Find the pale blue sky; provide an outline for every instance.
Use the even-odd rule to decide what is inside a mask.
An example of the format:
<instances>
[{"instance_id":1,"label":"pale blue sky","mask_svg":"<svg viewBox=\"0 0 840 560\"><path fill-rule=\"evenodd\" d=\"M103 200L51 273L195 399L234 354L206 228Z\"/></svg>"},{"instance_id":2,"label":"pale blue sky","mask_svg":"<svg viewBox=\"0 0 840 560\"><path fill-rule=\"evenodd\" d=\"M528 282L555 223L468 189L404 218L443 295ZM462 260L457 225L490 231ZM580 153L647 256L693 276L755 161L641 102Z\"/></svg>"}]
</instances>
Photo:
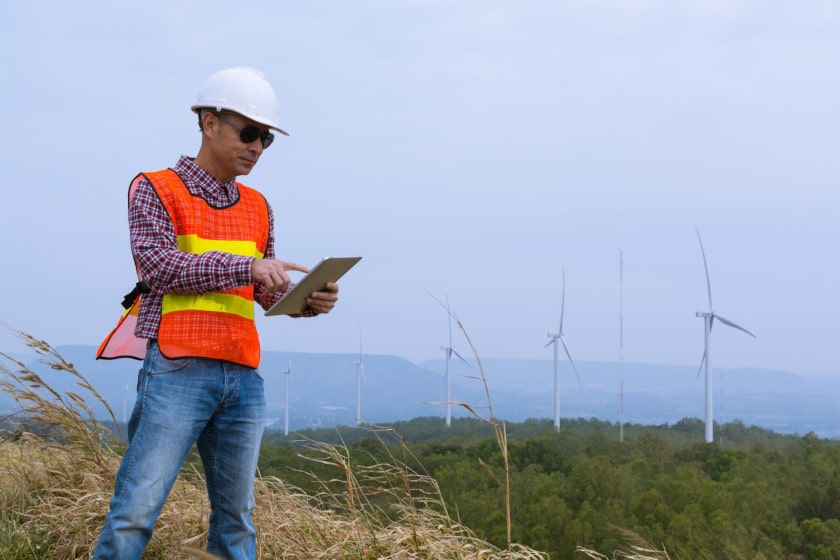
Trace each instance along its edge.
<instances>
[{"instance_id":1,"label":"pale blue sky","mask_svg":"<svg viewBox=\"0 0 840 560\"><path fill-rule=\"evenodd\" d=\"M365 352L400 355L415 361L441 357L447 334L446 315L427 292L449 299L482 357L552 358L546 334L558 328L561 270L566 274L566 339L576 360L619 360L619 252L624 252L624 359L630 361L700 365L704 326L694 311L707 308L705 280L695 227L703 234L717 312L758 334L758 340L719 325L713 333L713 365L727 367L762 367L804 374L839 375L840 300L838 158L840 71L840 5L829 1L553 1L169 2L154 0L140 3L3 0L0 4L2 79L3 210L0 225L0 321L57 344L97 344L118 319L120 298L134 283L125 222L126 187L136 172L172 166L180 154L195 155L200 138L189 106L205 77L222 67L251 64L267 73L279 94L281 122L292 136L278 139L245 182L263 191L275 209L282 258L312 265L324 256L361 255L365 258L341 283L341 303L332 315L311 320L259 319L266 349L355 353L361 324ZM466 355L468 347L459 335L454 346ZM14 344L2 333L4 350Z\"/></svg>"}]
</instances>

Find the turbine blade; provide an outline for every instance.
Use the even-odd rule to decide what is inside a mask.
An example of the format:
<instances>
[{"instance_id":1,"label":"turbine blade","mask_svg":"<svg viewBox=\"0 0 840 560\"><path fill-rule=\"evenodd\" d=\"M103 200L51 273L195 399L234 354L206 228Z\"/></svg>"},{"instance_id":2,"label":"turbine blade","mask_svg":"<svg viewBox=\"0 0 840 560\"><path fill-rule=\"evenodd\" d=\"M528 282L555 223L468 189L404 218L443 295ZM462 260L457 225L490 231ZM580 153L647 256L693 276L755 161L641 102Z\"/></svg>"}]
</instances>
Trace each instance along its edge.
<instances>
[{"instance_id":1,"label":"turbine blade","mask_svg":"<svg viewBox=\"0 0 840 560\"><path fill-rule=\"evenodd\" d=\"M758 338L755 335L746 329L718 315L713 315L713 317L718 319L724 324L742 331L754 338Z\"/></svg>"},{"instance_id":2,"label":"turbine blade","mask_svg":"<svg viewBox=\"0 0 840 560\"><path fill-rule=\"evenodd\" d=\"M698 369L697 377L699 380L700 375L703 370L706 358L706 352L704 348L704 352L703 355L701 359L700 365Z\"/></svg>"},{"instance_id":3,"label":"turbine blade","mask_svg":"<svg viewBox=\"0 0 840 560\"><path fill-rule=\"evenodd\" d=\"M359 343L360 351L359 349L360 363L362 360L363 351L362 340L362 336L361 321L359 321Z\"/></svg>"},{"instance_id":4,"label":"turbine blade","mask_svg":"<svg viewBox=\"0 0 840 560\"><path fill-rule=\"evenodd\" d=\"M577 370L573 360L563 337L560 337L564 350L569 360L576 375L579 384L579 388L583 389L582 388L582 384Z\"/></svg>"},{"instance_id":5,"label":"turbine blade","mask_svg":"<svg viewBox=\"0 0 840 560\"><path fill-rule=\"evenodd\" d=\"M556 337L552 337L552 341L551 339L544 347L545 348L553 344L556 344Z\"/></svg>"},{"instance_id":6,"label":"turbine blade","mask_svg":"<svg viewBox=\"0 0 840 560\"><path fill-rule=\"evenodd\" d=\"M561 303L561 314L559 328L558 332L561 336L563 333L563 320L564 316L565 294L565 271L563 267L562 272L562 280Z\"/></svg>"},{"instance_id":7,"label":"turbine blade","mask_svg":"<svg viewBox=\"0 0 840 560\"><path fill-rule=\"evenodd\" d=\"M449 298L448 300L448 295L447 293L446 300L446 308L448 317L449 339L449 345L451 348L452 344L452 333L451 322L452 314L450 309Z\"/></svg>"},{"instance_id":8,"label":"turbine blade","mask_svg":"<svg viewBox=\"0 0 840 560\"><path fill-rule=\"evenodd\" d=\"M289 358L289 368L285 371L282 373L287 376L286 380L288 381L289 387L291 387L291 379L292 373L291 358Z\"/></svg>"},{"instance_id":9,"label":"turbine blade","mask_svg":"<svg viewBox=\"0 0 840 560\"><path fill-rule=\"evenodd\" d=\"M451 348L451 352L454 354L471 369L471 366L456 350L452 349Z\"/></svg>"},{"instance_id":10,"label":"turbine blade","mask_svg":"<svg viewBox=\"0 0 840 560\"><path fill-rule=\"evenodd\" d=\"M700 246L703 259L706 278L709 303L709 309L711 312L714 308L712 303L712 299L709 274L706 257L701 237L700 236L699 229L695 228L697 233L698 239Z\"/></svg>"},{"instance_id":11,"label":"turbine blade","mask_svg":"<svg viewBox=\"0 0 840 560\"><path fill-rule=\"evenodd\" d=\"M427 293L442 307L447 311L449 328L449 346L452 346L451 323L452 313L449 305L448 294L446 297L446 303L442 302L441 300L428 290L427 289ZM445 349L445 346L440 348Z\"/></svg>"}]
</instances>

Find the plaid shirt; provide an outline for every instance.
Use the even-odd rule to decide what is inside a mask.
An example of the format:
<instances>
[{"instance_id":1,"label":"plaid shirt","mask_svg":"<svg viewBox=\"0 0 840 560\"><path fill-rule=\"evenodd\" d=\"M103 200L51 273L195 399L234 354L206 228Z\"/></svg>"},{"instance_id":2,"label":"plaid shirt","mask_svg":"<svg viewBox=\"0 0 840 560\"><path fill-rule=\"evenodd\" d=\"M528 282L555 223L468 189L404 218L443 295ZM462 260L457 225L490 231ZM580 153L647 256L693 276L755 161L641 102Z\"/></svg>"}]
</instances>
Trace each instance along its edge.
<instances>
[{"instance_id":1,"label":"plaid shirt","mask_svg":"<svg viewBox=\"0 0 840 560\"><path fill-rule=\"evenodd\" d=\"M251 284L251 266L253 258L216 251L211 251L201 254L191 254L177 249L177 238L172 221L150 183L144 178L139 181L129 204L128 216L131 248L140 276L152 290L142 296L135 336L142 338L157 338L160 323L162 301L164 293L208 293ZM238 201L239 193L235 179L223 184L195 164L191 158L182 155L173 169L183 181L190 193L205 200L213 207L226 207ZM266 310L281 297L281 293L267 294L262 283L255 283L255 300ZM275 259L273 212L269 204L269 236L265 255L266 259Z\"/></svg>"}]
</instances>

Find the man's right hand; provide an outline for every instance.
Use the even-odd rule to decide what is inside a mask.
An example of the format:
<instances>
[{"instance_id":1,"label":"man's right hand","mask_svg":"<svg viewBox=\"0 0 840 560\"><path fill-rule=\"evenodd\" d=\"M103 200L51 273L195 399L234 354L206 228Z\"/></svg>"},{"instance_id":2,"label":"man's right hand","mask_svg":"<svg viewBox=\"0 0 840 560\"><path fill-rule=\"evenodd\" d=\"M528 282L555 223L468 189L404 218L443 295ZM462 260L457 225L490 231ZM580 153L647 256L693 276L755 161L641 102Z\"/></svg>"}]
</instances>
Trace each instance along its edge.
<instances>
[{"instance_id":1,"label":"man's right hand","mask_svg":"<svg viewBox=\"0 0 840 560\"><path fill-rule=\"evenodd\" d=\"M288 288L291 281L286 271L293 270L308 273L309 269L302 265L295 263L277 260L257 258L253 260L251 267L251 275L253 281L262 283L268 293L285 292Z\"/></svg>"}]
</instances>

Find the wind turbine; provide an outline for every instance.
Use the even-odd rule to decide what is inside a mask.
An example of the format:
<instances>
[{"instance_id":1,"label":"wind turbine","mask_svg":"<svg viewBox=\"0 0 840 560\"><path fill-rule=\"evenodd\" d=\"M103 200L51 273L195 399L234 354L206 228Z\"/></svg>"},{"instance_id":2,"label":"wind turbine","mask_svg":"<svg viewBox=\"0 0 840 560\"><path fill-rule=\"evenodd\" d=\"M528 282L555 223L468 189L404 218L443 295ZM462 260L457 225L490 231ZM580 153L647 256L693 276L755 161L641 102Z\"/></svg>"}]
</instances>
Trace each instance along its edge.
<instances>
[{"instance_id":1,"label":"wind turbine","mask_svg":"<svg viewBox=\"0 0 840 560\"><path fill-rule=\"evenodd\" d=\"M558 358L559 354L558 341L562 344L564 350L576 375L579 385L582 389L579 376L570 353L567 347L564 339L563 324L564 311L565 289L565 273L563 270L563 280L561 302L561 315L558 333L548 333L548 337L552 339L544 346L547 347L553 344L554 360L554 425L557 431L560 432L559 389L559 377Z\"/></svg>"},{"instance_id":2,"label":"wind turbine","mask_svg":"<svg viewBox=\"0 0 840 560\"><path fill-rule=\"evenodd\" d=\"M284 435L287 436L289 432L289 406L290 384L290 379L292 371L291 362L291 358L289 358L289 366L288 370L284 371L285 383L285 412Z\"/></svg>"},{"instance_id":3,"label":"wind turbine","mask_svg":"<svg viewBox=\"0 0 840 560\"><path fill-rule=\"evenodd\" d=\"M450 310L448 295L446 301L446 309L448 318L449 336L449 345L440 348L445 351L445 376L446 398L446 427L451 426L451 387L450 364L451 358L453 354L456 356L469 367L469 363L453 348L452 341L452 337L451 320L452 314Z\"/></svg>"},{"instance_id":4,"label":"wind turbine","mask_svg":"<svg viewBox=\"0 0 840 560\"><path fill-rule=\"evenodd\" d=\"M127 410L127 398L129 386L129 383L127 382L124 388L123 395L123 423L127 425L128 421Z\"/></svg>"},{"instance_id":5,"label":"wind turbine","mask_svg":"<svg viewBox=\"0 0 840 560\"><path fill-rule=\"evenodd\" d=\"M697 311L695 316L704 318L704 352L699 372L705 366L705 441L710 444L713 440L713 405L712 378L710 354L710 337L713 324L715 319L726 325L742 331L756 339L754 334L742 327L726 319L715 312L712 300L708 267L700 233L696 229L704 264L709 302L709 311Z\"/></svg>"},{"instance_id":6,"label":"wind turbine","mask_svg":"<svg viewBox=\"0 0 840 560\"><path fill-rule=\"evenodd\" d=\"M356 368L356 422L357 426L362 423L361 410L361 384L364 377L365 379L365 372L363 358L362 348L361 325L360 327L360 343L359 360L355 362Z\"/></svg>"}]
</instances>

